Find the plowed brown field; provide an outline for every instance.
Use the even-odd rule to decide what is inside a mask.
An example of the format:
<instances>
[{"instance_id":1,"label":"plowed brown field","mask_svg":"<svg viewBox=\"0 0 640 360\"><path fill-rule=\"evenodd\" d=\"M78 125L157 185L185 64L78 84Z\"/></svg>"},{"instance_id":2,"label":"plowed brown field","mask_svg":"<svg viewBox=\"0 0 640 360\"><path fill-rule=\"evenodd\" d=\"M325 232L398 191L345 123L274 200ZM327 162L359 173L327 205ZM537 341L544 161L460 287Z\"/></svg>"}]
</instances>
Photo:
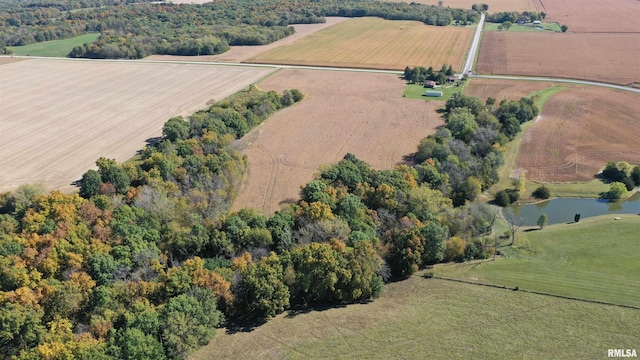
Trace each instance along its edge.
<instances>
[{"instance_id":1,"label":"plowed brown field","mask_svg":"<svg viewBox=\"0 0 640 360\"><path fill-rule=\"evenodd\" d=\"M242 139L238 145L248 157L248 170L233 208L253 207L267 213L273 213L284 203L299 199L300 186L311 180L320 165L338 162L347 153L352 153L379 169L389 169L404 162L404 157L415 152L419 140L444 122L435 111L443 103L435 101L409 100L400 97L404 89L404 82L394 75L366 73L347 73L335 71L300 70L284 69L259 84L262 89L280 91L290 88L298 88L306 95L306 99L300 103L277 113Z\"/></svg>"},{"instance_id":2,"label":"plowed brown field","mask_svg":"<svg viewBox=\"0 0 640 360\"><path fill-rule=\"evenodd\" d=\"M474 29L470 27L449 27L428 26L418 21L393 21L368 17L348 20L304 38L292 44L279 47L249 59L248 62L278 64L323 66L402 70L407 66L428 66L439 67L443 64L452 64L454 70L461 70L464 56L470 44Z\"/></svg>"},{"instance_id":3,"label":"plowed brown field","mask_svg":"<svg viewBox=\"0 0 640 360\"><path fill-rule=\"evenodd\" d=\"M640 51L640 34L620 33L616 34L610 33L587 34L583 33L545 33L494 31L486 31L483 36L476 70L483 74L497 74L543 76L580 79L627 85L634 82L640 82L640 69L638 58Z\"/></svg>"},{"instance_id":4,"label":"plowed brown field","mask_svg":"<svg viewBox=\"0 0 640 360\"><path fill-rule=\"evenodd\" d=\"M629 32L640 33L640 3L636 0L583 0L577 1L573 0L533 0L538 11L540 12L544 11L547 15L545 21L550 22L557 22L561 24L568 24L570 32L579 32L596 33L605 32L622 33Z\"/></svg>"},{"instance_id":5,"label":"plowed brown field","mask_svg":"<svg viewBox=\"0 0 640 360\"><path fill-rule=\"evenodd\" d=\"M78 180L85 171L93 167L99 156L124 161L143 148L147 139L161 135L162 126L168 118L178 115L188 115L201 108L211 99L221 100L270 73L272 69L227 66L221 67L201 65L157 64L134 62L108 62L30 59L0 66L0 174L0 192L14 189L22 183L42 182L50 189L71 190L73 181Z\"/></svg>"},{"instance_id":6,"label":"plowed brown field","mask_svg":"<svg viewBox=\"0 0 640 360\"><path fill-rule=\"evenodd\" d=\"M484 3L489 5L489 13L508 11L515 11L519 12L528 11L536 11L536 8L534 4L534 0L485 0L481 1L473 0L443 0L441 6L455 8L470 9L475 4ZM439 2L438 0L389 0L392 2L406 2L410 3L413 2L428 5L438 6Z\"/></svg>"},{"instance_id":7,"label":"plowed brown field","mask_svg":"<svg viewBox=\"0 0 640 360\"><path fill-rule=\"evenodd\" d=\"M516 167L525 171L528 180L566 182L591 180L598 171L609 161L626 161L633 164L640 164L640 130L638 116L640 112L640 95L631 93L607 89L571 86L556 94L547 101L540 117L527 132L522 141L516 161Z\"/></svg>"}]
</instances>

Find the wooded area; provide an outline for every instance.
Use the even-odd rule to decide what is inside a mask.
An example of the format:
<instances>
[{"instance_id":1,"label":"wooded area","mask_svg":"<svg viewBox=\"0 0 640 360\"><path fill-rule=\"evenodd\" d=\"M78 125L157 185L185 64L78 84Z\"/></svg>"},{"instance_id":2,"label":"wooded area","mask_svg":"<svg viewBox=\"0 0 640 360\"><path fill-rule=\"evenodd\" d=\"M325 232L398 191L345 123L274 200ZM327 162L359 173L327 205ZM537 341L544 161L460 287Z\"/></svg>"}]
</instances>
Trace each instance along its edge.
<instances>
[{"instance_id":1,"label":"wooded area","mask_svg":"<svg viewBox=\"0 0 640 360\"><path fill-rule=\"evenodd\" d=\"M161 141L142 150L140 161L121 164L102 158L97 161L98 171L90 170L83 175L79 194L43 193L41 186L25 184L13 193L0 194L0 313L2 358L69 358L90 359L131 358L142 359L185 358L192 350L208 342L218 326L254 326L287 309L364 301L380 296L385 280L407 277L419 269L438 262L484 258L494 249L480 236L490 232L496 215L485 206L455 207L475 198L479 191L495 181L495 169L501 161L500 145L508 140L511 118L526 112L529 101L503 102L495 110L470 97L456 96L446 103L446 128L422 141L417 156L418 166L401 165L394 170L375 170L349 153L342 161L325 169L301 190L301 200L268 217L248 208L230 214L226 211L236 192L246 161L229 145L275 111L302 100L303 95L295 89L283 93L263 92L253 87L190 117L167 120Z\"/></svg>"},{"instance_id":2,"label":"wooded area","mask_svg":"<svg viewBox=\"0 0 640 360\"><path fill-rule=\"evenodd\" d=\"M230 45L260 45L267 44L292 34L294 30L288 25L324 22L324 16L339 16L352 17L375 16L392 20L417 20L429 25L447 26L454 21L474 22L480 17L476 11L426 6L417 4L387 3L372 0L324 1L226 0L201 5L160 3L162 4L119 0L77 2L69 0L51 1L33 0L25 2L6 1L0 3L0 52L6 52L6 46L20 46L43 41L67 38L98 31L102 35L96 42L74 48L69 57L104 58L140 58L155 54L184 55L200 55L217 54L227 51Z\"/></svg>"}]
</instances>

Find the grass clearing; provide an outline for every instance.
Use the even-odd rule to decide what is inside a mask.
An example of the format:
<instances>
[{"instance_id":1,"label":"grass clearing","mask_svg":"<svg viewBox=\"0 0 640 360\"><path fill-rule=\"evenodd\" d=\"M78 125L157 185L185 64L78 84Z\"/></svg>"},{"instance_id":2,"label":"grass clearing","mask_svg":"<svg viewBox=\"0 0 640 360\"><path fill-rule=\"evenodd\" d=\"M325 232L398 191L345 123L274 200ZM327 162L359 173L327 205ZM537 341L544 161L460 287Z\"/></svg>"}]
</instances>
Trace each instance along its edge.
<instances>
[{"instance_id":1,"label":"grass clearing","mask_svg":"<svg viewBox=\"0 0 640 360\"><path fill-rule=\"evenodd\" d=\"M73 48L77 46L81 46L85 43L90 43L96 41L100 34L98 33L91 33L72 38L60 40L55 40L31 44L23 46L13 46L7 47L12 51L14 55L25 56L63 57L66 57Z\"/></svg>"},{"instance_id":2,"label":"grass clearing","mask_svg":"<svg viewBox=\"0 0 640 360\"><path fill-rule=\"evenodd\" d=\"M222 328L209 344L191 356L191 360L210 359L466 359L544 359L597 358L606 357L607 348L639 348L640 344L636 331L640 318L640 311L616 307L555 298L546 296L414 276L406 280L389 284L381 297L368 304L356 304L322 310L280 315L261 326L246 332L225 332Z\"/></svg>"},{"instance_id":3,"label":"grass clearing","mask_svg":"<svg viewBox=\"0 0 640 360\"><path fill-rule=\"evenodd\" d=\"M637 260L637 255L640 251L637 235L640 228L640 215L619 215L622 219L616 222L611 214L597 217L586 218L577 223L550 225L542 230L518 232L514 248L506 247L501 248L506 257L493 261L485 261L457 264L447 264L437 265L433 272L438 275L482 282L550 293L559 295L640 307L640 279L637 275L640 271L640 264Z\"/></svg>"},{"instance_id":4,"label":"grass clearing","mask_svg":"<svg viewBox=\"0 0 640 360\"><path fill-rule=\"evenodd\" d=\"M492 31L525 32L549 32L547 31L556 32L561 32L560 26L556 23L542 23L537 25L529 24L525 24L521 25L517 24L513 24L508 30L503 30L499 28L502 24L496 23L485 22L484 29L486 31Z\"/></svg>"},{"instance_id":5,"label":"grass clearing","mask_svg":"<svg viewBox=\"0 0 640 360\"><path fill-rule=\"evenodd\" d=\"M279 47L251 58L248 62L299 65L349 67L402 70L407 66L433 66L438 68L444 64L450 64L457 70L462 68L465 54L473 35L473 27L446 27L430 26L414 21L384 20L379 18L367 17L348 20L303 38L292 44Z\"/></svg>"},{"instance_id":6,"label":"grass clearing","mask_svg":"<svg viewBox=\"0 0 640 360\"><path fill-rule=\"evenodd\" d=\"M430 89L426 88L422 85L418 84L409 84L409 82L406 86L402 96L405 98L414 99L420 99L430 101L446 101L455 93L464 91L464 82L460 86L452 85L445 85L434 89ZM444 94L440 97L430 97L425 95L427 91L440 91Z\"/></svg>"}]
</instances>

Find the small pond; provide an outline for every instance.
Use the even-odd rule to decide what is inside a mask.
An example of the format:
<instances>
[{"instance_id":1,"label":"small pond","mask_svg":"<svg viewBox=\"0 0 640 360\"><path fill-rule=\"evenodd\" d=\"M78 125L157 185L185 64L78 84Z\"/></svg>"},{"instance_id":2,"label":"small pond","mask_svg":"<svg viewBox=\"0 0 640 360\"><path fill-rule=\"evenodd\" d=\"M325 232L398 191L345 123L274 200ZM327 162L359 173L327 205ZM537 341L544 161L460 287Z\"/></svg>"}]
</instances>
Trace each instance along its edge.
<instances>
[{"instance_id":1,"label":"small pond","mask_svg":"<svg viewBox=\"0 0 640 360\"><path fill-rule=\"evenodd\" d=\"M588 217L610 214L640 214L640 192L637 192L628 199L612 202L606 200L598 199L566 198L558 198L534 204L520 205L516 205L512 206L516 215L522 218L525 226L532 226L536 225L538 219L541 214L546 213L548 218L548 224L565 223L574 221L574 214L581 213L581 219Z\"/></svg>"}]
</instances>

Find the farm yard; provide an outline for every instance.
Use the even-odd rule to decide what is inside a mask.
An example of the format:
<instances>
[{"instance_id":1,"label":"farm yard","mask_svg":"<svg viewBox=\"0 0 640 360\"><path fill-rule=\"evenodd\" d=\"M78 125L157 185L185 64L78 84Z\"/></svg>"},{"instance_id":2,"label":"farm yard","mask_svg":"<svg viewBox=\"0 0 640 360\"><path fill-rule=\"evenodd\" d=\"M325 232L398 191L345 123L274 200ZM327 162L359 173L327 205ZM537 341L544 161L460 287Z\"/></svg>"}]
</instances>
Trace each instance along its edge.
<instances>
[{"instance_id":1,"label":"farm yard","mask_svg":"<svg viewBox=\"0 0 640 360\"><path fill-rule=\"evenodd\" d=\"M640 16L640 7L637 0L611 0L607 1L589 0L574 1L558 0L533 0L533 1L538 12L546 12L547 16L545 22L556 22L569 25L569 32L592 33L634 33L638 34L640 31L640 22L637 21Z\"/></svg>"},{"instance_id":2,"label":"farm yard","mask_svg":"<svg viewBox=\"0 0 640 360\"><path fill-rule=\"evenodd\" d=\"M281 314L260 327L239 331L221 329L211 342L191 356L190 360L231 359L418 359L424 358L435 359L467 358L482 359L536 359L603 358L610 347L633 348L640 347L635 331L640 320L640 311L591 303L579 302L522 292L434 279L425 279L417 275L406 280L389 284L381 297L370 303Z\"/></svg>"},{"instance_id":3,"label":"farm yard","mask_svg":"<svg viewBox=\"0 0 640 360\"><path fill-rule=\"evenodd\" d=\"M435 111L443 103L404 99L400 97L405 85L396 75L284 69L261 82L258 86L265 90L283 91L288 88L298 88L307 98L301 103L277 113L261 126L245 136L238 146L247 148L243 151L248 157L248 170L232 210L249 206L271 214L283 203L298 200L300 187L312 179L319 166L339 161L349 151L378 169L389 169L404 162L404 157L415 152L420 139L435 131L435 127L444 123Z\"/></svg>"},{"instance_id":4,"label":"farm yard","mask_svg":"<svg viewBox=\"0 0 640 360\"><path fill-rule=\"evenodd\" d=\"M640 137L640 130L637 125L638 115L640 111L640 95L616 90L568 85L566 89L552 96L546 103L540 117L524 135L515 164L516 168L526 171L527 179L550 182L588 181L594 178L595 174L610 161L626 161L632 164L640 164L640 151L637 147Z\"/></svg>"},{"instance_id":5,"label":"farm yard","mask_svg":"<svg viewBox=\"0 0 640 360\"><path fill-rule=\"evenodd\" d=\"M216 55L188 56L154 55L145 58L151 60L191 61L232 62L241 62L275 48L293 43L309 35L349 19L342 17L326 17L326 23L310 24L299 24L291 25L295 28L295 33L275 42L266 45L246 46L231 46L230 50L224 53Z\"/></svg>"},{"instance_id":6,"label":"farm yard","mask_svg":"<svg viewBox=\"0 0 640 360\"><path fill-rule=\"evenodd\" d=\"M393 21L376 18L355 18L338 24L306 37L292 44L279 47L249 59L247 62L260 63L346 67L401 70L408 66L439 66L450 63L456 71L460 70L473 33L473 28L447 26L447 27L428 26L416 21Z\"/></svg>"},{"instance_id":7,"label":"farm yard","mask_svg":"<svg viewBox=\"0 0 640 360\"><path fill-rule=\"evenodd\" d=\"M475 4L484 3L489 5L489 12L491 13L509 11L515 11L519 12L528 11L536 11L536 7L534 4L534 0L488 0L479 2L474 0L443 0L441 6L455 8L470 9ZM421 4L438 6L439 2L438 0L418 0L414 1L402 0L391 0L391 2L415 2Z\"/></svg>"},{"instance_id":8,"label":"farm yard","mask_svg":"<svg viewBox=\"0 0 640 360\"><path fill-rule=\"evenodd\" d=\"M204 107L211 99L220 100L240 90L270 73L273 69L224 66L137 63L131 62L100 62L30 59L0 66L0 91L2 95L0 131L0 192L13 190L21 184L39 182L51 189L70 191L76 189L70 183L79 179L84 172L93 167L99 157L114 158L118 161L125 161L145 146L145 140L161 135L162 126L169 117L189 114Z\"/></svg>"},{"instance_id":9,"label":"farm yard","mask_svg":"<svg viewBox=\"0 0 640 360\"><path fill-rule=\"evenodd\" d=\"M637 56L640 52L640 33L546 33L495 31L484 32L477 64L477 72L483 74L540 76L581 79L624 85L640 82L640 69L637 65Z\"/></svg>"}]
</instances>

